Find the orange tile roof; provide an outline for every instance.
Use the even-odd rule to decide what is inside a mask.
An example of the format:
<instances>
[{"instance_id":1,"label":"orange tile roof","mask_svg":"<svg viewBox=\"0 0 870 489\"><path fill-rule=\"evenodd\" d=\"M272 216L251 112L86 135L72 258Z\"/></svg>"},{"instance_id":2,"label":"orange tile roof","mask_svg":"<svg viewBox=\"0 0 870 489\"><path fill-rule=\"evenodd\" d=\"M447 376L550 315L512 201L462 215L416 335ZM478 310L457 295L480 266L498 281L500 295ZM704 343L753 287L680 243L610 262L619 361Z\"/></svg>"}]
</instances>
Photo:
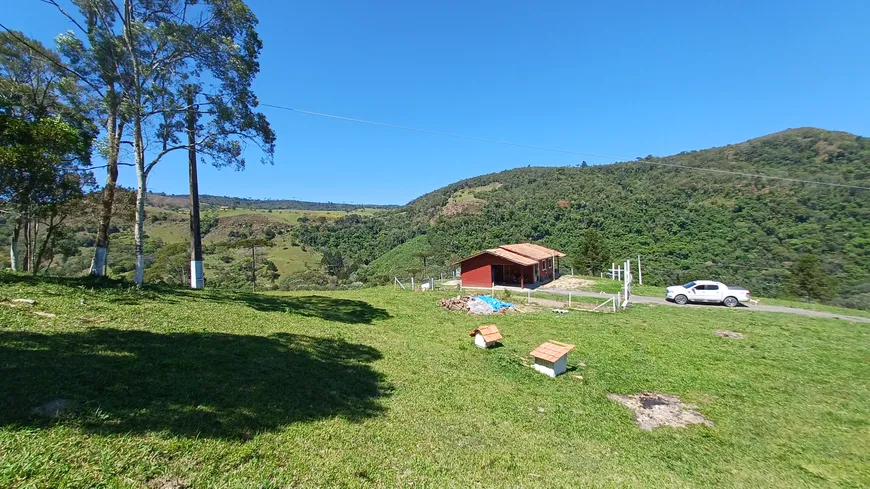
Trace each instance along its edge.
<instances>
[{"instance_id":1,"label":"orange tile roof","mask_svg":"<svg viewBox=\"0 0 870 489\"><path fill-rule=\"evenodd\" d=\"M521 243L519 244L513 244L501 245L499 248L536 260L542 260L550 258L554 256L559 257L567 256L564 253L532 243Z\"/></svg>"},{"instance_id":2,"label":"orange tile roof","mask_svg":"<svg viewBox=\"0 0 870 489\"><path fill-rule=\"evenodd\" d=\"M528 257L502 248L493 248L485 251L485 252L525 266L537 264L537 260Z\"/></svg>"},{"instance_id":3,"label":"orange tile roof","mask_svg":"<svg viewBox=\"0 0 870 489\"><path fill-rule=\"evenodd\" d=\"M489 343L503 339L503 337L498 329L495 325L485 325L487 326L482 326L475 329L470 333L472 337L479 333L483 336L485 342Z\"/></svg>"},{"instance_id":4,"label":"orange tile roof","mask_svg":"<svg viewBox=\"0 0 870 489\"><path fill-rule=\"evenodd\" d=\"M551 340L539 346L531 352L531 356L535 358L551 362L555 362L562 357L568 354L571 350L575 348L575 345L563 343Z\"/></svg>"}]
</instances>

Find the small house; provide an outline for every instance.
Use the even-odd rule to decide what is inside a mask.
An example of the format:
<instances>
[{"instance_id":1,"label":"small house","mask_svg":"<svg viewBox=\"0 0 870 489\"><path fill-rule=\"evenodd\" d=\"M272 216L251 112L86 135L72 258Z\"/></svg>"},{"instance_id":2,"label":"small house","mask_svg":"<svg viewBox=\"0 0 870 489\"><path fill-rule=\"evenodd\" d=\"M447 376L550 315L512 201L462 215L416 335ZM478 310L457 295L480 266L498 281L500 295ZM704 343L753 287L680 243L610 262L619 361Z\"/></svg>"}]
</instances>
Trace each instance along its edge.
<instances>
[{"instance_id":1,"label":"small house","mask_svg":"<svg viewBox=\"0 0 870 489\"><path fill-rule=\"evenodd\" d=\"M537 371L553 378L567 371L567 357L569 352L576 347L572 344L567 344L551 340L532 350L531 355L534 359L533 368Z\"/></svg>"},{"instance_id":2,"label":"small house","mask_svg":"<svg viewBox=\"0 0 870 489\"><path fill-rule=\"evenodd\" d=\"M490 287L494 285L501 285L518 286L522 288L551 281L558 277L559 259L567 255L559 251L531 243L509 244L485 250L459 261L461 283L462 287Z\"/></svg>"},{"instance_id":3,"label":"small house","mask_svg":"<svg viewBox=\"0 0 870 489\"><path fill-rule=\"evenodd\" d=\"M480 348L488 348L494 345L499 340L503 339L503 337L498 329L495 325L485 325L487 326L482 326L473 330L469 335L470 336L474 337L475 345Z\"/></svg>"}]
</instances>

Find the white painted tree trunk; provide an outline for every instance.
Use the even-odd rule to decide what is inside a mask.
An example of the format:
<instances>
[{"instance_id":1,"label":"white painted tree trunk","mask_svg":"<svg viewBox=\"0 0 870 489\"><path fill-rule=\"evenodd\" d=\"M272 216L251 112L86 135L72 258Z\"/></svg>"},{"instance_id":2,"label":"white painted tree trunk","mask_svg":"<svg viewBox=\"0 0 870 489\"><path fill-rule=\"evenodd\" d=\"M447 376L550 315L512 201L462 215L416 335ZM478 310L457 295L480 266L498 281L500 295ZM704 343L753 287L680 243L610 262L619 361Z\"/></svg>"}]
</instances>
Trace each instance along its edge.
<instances>
[{"instance_id":1,"label":"white painted tree trunk","mask_svg":"<svg viewBox=\"0 0 870 489\"><path fill-rule=\"evenodd\" d=\"M10 249L10 257L11 269L14 271L19 271L19 259L18 246L18 242L19 241L15 240L11 242Z\"/></svg>"},{"instance_id":2,"label":"white painted tree trunk","mask_svg":"<svg viewBox=\"0 0 870 489\"><path fill-rule=\"evenodd\" d=\"M199 260L192 260L190 263L190 278L191 276L190 287L193 289L200 289L204 288L204 280L203 261Z\"/></svg>"},{"instance_id":3,"label":"white painted tree trunk","mask_svg":"<svg viewBox=\"0 0 870 489\"><path fill-rule=\"evenodd\" d=\"M94 250L94 254L91 265L90 274L96 276L105 276L107 263L108 251L107 247L97 246Z\"/></svg>"},{"instance_id":4,"label":"white painted tree trunk","mask_svg":"<svg viewBox=\"0 0 870 489\"><path fill-rule=\"evenodd\" d=\"M142 128L140 119L134 119L134 143L136 156L137 186L136 210L134 234L134 244L136 257L135 276L134 280L137 285L142 285L144 278L144 230L145 206L147 187L147 175L145 171L144 156L144 146L142 138Z\"/></svg>"}]
</instances>

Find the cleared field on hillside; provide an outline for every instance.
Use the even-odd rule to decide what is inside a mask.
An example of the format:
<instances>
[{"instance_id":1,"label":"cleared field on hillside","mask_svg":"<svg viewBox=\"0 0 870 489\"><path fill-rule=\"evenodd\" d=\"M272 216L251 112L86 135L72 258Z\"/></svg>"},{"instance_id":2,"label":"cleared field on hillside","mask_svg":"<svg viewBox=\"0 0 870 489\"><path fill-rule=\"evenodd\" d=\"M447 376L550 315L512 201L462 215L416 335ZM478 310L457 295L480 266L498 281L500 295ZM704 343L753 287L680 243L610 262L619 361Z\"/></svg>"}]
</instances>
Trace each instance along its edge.
<instances>
[{"instance_id":1,"label":"cleared field on hillside","mask_svg":"<svg viewBox=\"0 0 870 489\"><path fill-rule=\"evenodd\" d=\"M0 297L37 299L35 309L0 307L0 487L137 487L173 478L195 487L554 487L865 486L870 484L870 434L869 329L840 321L710 308L637 307L622 314L515 314L484 318L443 310L436 305L439 293L414 293L382 288L340 293L235 294L166 289L89 288L76 281L47 284L6 276L0 284ZM640 431L628 409L607 398L608 393L633 394L644 392L670 393L692 404L715 425ZM530 350L548 338L575 343L567 374L550 380L524 365ZM473 327L495 322L506 336L501 349L477 350L466 335ZM62 415L52 421L30 411L58 398L69 401ZM724 339L712 334L721 328L746 334L745 340ZM35 311L58 314L54 318L35 315Z\"/></svg>"},{"instance_id":2,"label":"cleared field on hillside","mask_svg":"<svg viewBox=\"0 0 870 489\"><path fill-rule=\"evenodd\" d=\"M270 212L263 210L239 209L219 210L218 218L229 219L226 226L220 223L213 232L205 236L204 244L226 242L229 238L228 233L234 230L245 230L246 226L258 229L266 227L271 223L281 226L295 225L300 217L306 216L310 218L318 217L337 218L348 213L337 211L274 210ZM308 249L303 251L301 246L294 246L290 233L275 237L273 247L260 249L276 266L281 275L297 272L309 267L319 266L321 255ZM146 233L153 238L159 238L167 244L187 241L189 237L188 213L186 209L178 210L170 210L162 208L149 208L149 215L159 216L159 220L155 222L148 220L145 225ZM206 277L210 278L216 270L223 266L218 256L206 256ZM243 249L223 251L220 255L229 255L239 260L247 260L250 254Z\"/></svg>"}]
</instances>

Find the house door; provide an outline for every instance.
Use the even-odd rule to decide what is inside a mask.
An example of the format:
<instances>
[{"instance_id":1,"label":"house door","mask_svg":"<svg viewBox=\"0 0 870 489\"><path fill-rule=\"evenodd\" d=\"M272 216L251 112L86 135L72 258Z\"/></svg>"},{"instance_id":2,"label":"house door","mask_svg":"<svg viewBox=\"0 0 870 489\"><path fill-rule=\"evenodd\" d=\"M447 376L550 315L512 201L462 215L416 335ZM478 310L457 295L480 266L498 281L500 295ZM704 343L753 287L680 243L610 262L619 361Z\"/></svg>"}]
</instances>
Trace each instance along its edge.
<instances>
[{"instance_id":1,"label":"house door","mask_svg":"<svg viewBox=\"0 0 870 489\"><path fill-rule=\"evenodd\" d=\"M492 265L492 282L496 282L499 283L504 282L504 265Z\"/></svg>"}]
</instances>

